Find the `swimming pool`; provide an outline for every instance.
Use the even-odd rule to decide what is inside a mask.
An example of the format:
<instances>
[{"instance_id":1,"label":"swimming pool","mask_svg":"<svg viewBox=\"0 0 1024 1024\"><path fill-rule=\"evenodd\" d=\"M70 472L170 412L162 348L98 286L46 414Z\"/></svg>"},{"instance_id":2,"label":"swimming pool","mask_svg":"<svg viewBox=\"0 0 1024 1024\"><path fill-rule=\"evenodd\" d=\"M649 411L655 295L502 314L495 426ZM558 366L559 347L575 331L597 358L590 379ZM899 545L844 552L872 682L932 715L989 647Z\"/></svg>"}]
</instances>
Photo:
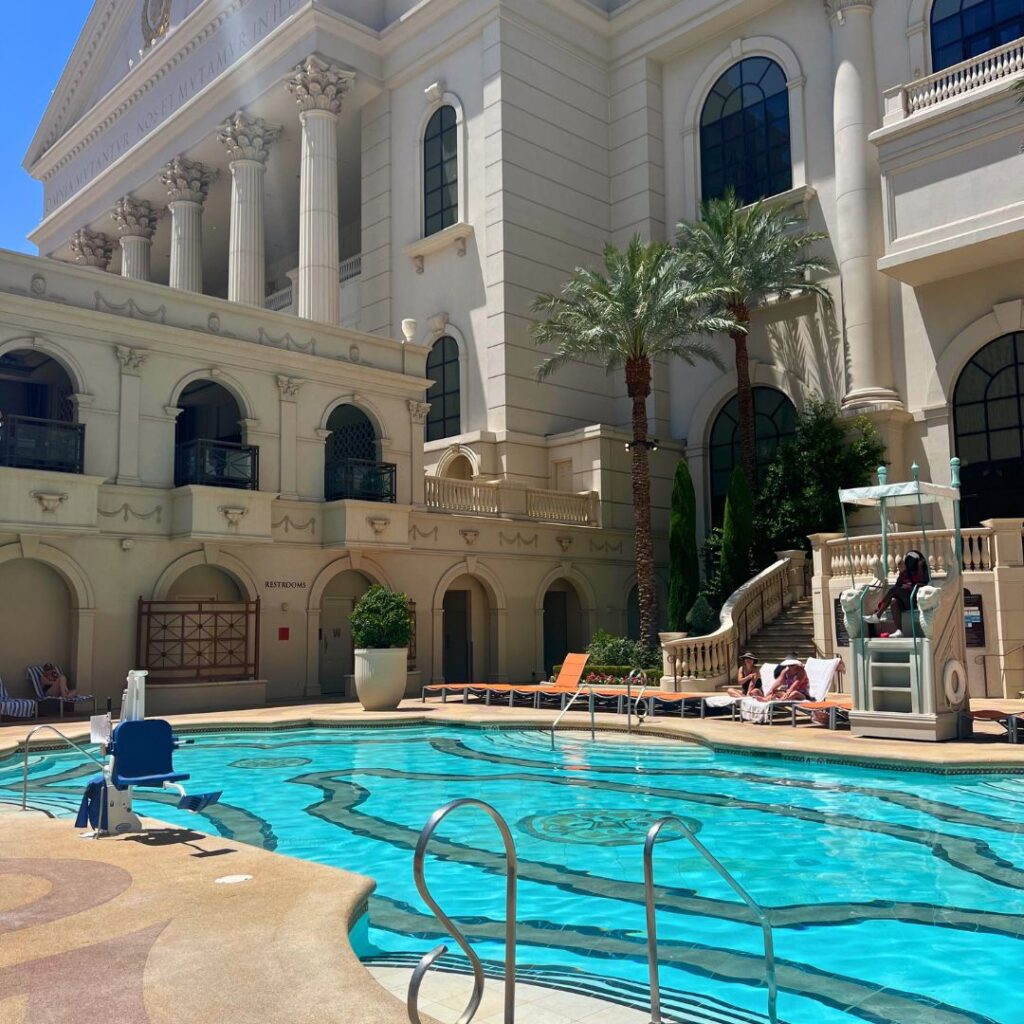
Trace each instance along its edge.
<instances>
[{"instance_id":1,"label":"swimming pool","mask_svg":"<svg viewBox=\"0 0 1024 1024\"><path fill-rule=\"evenodd\" d=\"M370 903L366 958L404 964L446 937L418 897L411 878L412 850L429 813L453 798L475 795L503 813L516 836L520 867L520 961L524 979L607 994L642 1007L647 995L641 852L644 834L653 820L671 812L691 822L704 842L770 912L775 930L780 1019L795 1024L825 1024L854 1020L924 1024L1020 1024L1019 981L1024 955L1024 776L896 772L728 755L678 743L609 741L562 735L552 753L547 732L419 726L196 734L175 759L191 790L223 789L222 802L198 816L177 810L171 797L137 798L137 809L164 820L370 875L379 883ZM661 842L655 852L665 1013L687 1021L765 1021L761 934L734 894L683 839ZM431 890L489 963L502 960L503 882L500 838L484 814L466 809L443 822L426 863ZM33 754L31 803L54 813L71 813L93 768L72 751ZM0 761L0 801L20 799L21 762Z\"/></svg>"}]
</instances>

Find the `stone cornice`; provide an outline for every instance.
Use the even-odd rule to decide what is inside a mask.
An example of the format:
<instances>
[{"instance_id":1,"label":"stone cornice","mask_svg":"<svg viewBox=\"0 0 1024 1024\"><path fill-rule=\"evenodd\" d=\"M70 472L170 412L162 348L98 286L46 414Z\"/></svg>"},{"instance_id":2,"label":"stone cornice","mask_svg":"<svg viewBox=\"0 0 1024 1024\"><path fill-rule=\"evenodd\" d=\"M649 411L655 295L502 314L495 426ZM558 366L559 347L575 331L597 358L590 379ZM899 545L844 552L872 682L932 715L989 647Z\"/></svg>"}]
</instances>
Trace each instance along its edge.
<instances>
[{"instance_id":1,"label":"stone cornice","mask_svg":"<svg viewBox=\"0 0 1024 1024\"><path fill-rule=\"evenodd\" d=\"M169 201L187 201L204 203L210 185L216 176L216 171L207 168L201 163L179 156L171 160L161 173L160 181L167 189Z\"/></svg>"},{"instance_id":2,"label":"stone cornice","mask_svg":"<svg viewBox=\"0 0 1024 1024\"><path fill-rule=\"evenodd\" d=\"M117 200L111 212L111 218L116 226L119 237L134 236L151 239L155 229L158 213L148 201L135 199L129 195Z\"/></svg>"},{"instance_id":3,"label":"stone cornice","mask_svg":"<svg viewBox=\"0 0 1024 1024\"><path fill-rule=\"evenodd\" d=\"M319 110L336 114L340 113L344 96L354 80L355 76L354 72L326 62L314 54L298 64L288 82L288 88L294 97L300 112Z\"/></svg>"},{"instance_id":4,"label":"stone cornice","mask_svg":"<svg viewBox=\"0 0 1024 1024\"><path fill-rule=\"evenodd\" d=\"M280 133L280 128L269 124L261 118L253 118L239 110L221 124L217 134L218 140L225 146L230 160L249 160L265 163L269 155L269 147Z\"/></svg>"}]
</instances>

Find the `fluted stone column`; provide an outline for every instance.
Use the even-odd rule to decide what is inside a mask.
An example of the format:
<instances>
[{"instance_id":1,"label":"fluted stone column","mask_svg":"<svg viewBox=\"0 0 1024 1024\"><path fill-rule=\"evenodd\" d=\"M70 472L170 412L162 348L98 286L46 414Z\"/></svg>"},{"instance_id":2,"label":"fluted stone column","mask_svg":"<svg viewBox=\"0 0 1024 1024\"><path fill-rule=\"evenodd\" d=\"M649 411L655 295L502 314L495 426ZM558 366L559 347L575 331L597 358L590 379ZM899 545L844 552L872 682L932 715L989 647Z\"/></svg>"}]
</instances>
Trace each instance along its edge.
<instances>
[{"instance_id":1,"label":"fluted stone column","mask_svg":"<svg viewBox=\"0 0 1024 1024\"><path fill-rule=\"evenodd\" d=\"M122 276L129 279L150 281L150 251L158 213L148 201L135 199L129 196L118 199L111 212L111 217L116 226L122 252Z\"/></svg>"},{"instance_id":2,"label":"fluted stone column","mask_svg":"<svg viewBox=\"0 0 1024 1024\"><path fill-rule=\"evenodd\" d=\"M299 107L302 130L300 175L299 260L297 313L301 317L333 324L339 322L339 247L337 145L337 117L341 109L343 97L354 77L353 73L326 63L315 56L311 56L296 67L288 86Z\"/></svg>"},{"instance_id":3,"label":"fluted stone column","mask_svg":"<svg viewBox=\"0 0 1024 1024\"><path fill-rule=\"evenodd\" d=\"M201 293L203 288L202 271L202 221L203 205L215 173L200 163L183 157L177 157L168 163L160 176L169 196L168 207L171 213L171 239L169 285L180 290Z\"/></svg>"},{"instance_id":4,"label":"fluted stone column","mask_svg":"<svg viewBox=\"0 0 1024 1024\"><path fill-rule=\"evenodd\" d=\"M105 234L87 229L79 229L72 237L69 244L76 263L105 272L108 268L112 254L113 244L111 239Z\"/></svg>"},{"instance_id":5,"label":"fluted stone column","mask_svg":"<svg viewBox=\"0 0 1024 1024\"><path fill-rule=\"evenodd\" d=\"M148 354L143 350L128 346L116 345L115 352L120 368L120 394L118 424L119 432L116 483L121 484L137 485L140 481L140 454L141 370Z\"/></svg>"},{"instance_id":6,"label":"fluted stone column","mask_svg":"<svg viewBox=\"0 0 1024 1024\"><path fill-rule=\"evenodd\" d=\"M230 301L261 307L265 300L265 265L263 181L266 160L269 154L269 146L279 133L279 129L258 118L251 118L239 111L221 125L218 137L228 151L232 181L231 194L228 283L228 297Z\"/></svg>"},{"instance_id":7,"label":"fluted stone column","mask_svg":"<svg viewBox=\"0 0 1024 1024\"><path fill-rule=\"evenodd\" d=\"M881 182L876 150L867 135L878 126L879 93L877 84L872 29L873 0L824 0L831 23L835 72L833 110L837 231L833 239L839 259L850 386L843 404L847 406L899 405L899 397L894 391L886 281L876 268L884 249Z\"/></svg>"},{"instance_id":8,"label":"fluted stone column","mask_svg":"<svg viewBox=\"0 0 1024 1024\"><path fill-rule=\"evenodd\" d=\"M289 499L297 497L297 466L298 460L297 439L297 396L303 382L300 378L278 375L280 421L279 426L279 436L280 452L279 460L280 470L279 487L280 497Z\"/></svg>"}]
</instances>

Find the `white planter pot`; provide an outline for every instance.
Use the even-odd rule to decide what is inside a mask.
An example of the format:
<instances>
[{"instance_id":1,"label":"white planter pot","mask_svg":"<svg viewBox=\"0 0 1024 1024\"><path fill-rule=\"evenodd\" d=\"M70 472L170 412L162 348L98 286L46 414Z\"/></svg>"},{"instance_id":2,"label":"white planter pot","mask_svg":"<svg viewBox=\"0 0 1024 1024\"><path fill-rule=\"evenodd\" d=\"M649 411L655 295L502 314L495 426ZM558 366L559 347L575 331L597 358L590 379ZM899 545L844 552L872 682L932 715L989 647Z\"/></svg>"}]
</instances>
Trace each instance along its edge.
<instances>
[{"instance_id":1,"label":"white planter pot","mask_svg":"<svg viewBox=\"0 0 1024 1024\"><path fill-rule=\"evenodd\" d=\"M394 710L404 697L406 684L408 648L390 648L386 649L355 649L355 685L358 699L366 711L385 711Z\"/></svg>"}]
</instances>

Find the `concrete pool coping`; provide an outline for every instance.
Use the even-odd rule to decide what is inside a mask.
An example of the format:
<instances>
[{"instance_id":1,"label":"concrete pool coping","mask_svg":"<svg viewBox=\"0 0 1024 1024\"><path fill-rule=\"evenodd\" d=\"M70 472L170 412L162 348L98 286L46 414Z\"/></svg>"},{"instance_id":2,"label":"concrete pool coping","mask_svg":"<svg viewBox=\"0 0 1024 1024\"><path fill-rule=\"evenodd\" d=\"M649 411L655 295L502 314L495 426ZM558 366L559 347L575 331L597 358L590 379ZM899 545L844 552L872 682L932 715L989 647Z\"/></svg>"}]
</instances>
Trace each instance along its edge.
<instances>
[{"instance_id":1,"label":"concrete pool coping","mask_svg":"<svg viewBox=\"0 0 1024 1024\"><path fill-rule=\"evenodd\" d=\"M183 1019L238 1024L344 1021L348 1024L403 1024L407 1019L402 1000L379 984L354 953L346 928L358 919L375 884L367 877L153 821L149 836L87 841L66 821L13 812L0 814L0 934L13 912L17 941L0 944L0 1019L19 1024L58 1020L71 1024L99 1018L97 999L120 999L114 1018L143 1021L136 1008L141 1004L153 1024L166 1024ZM658 718L644 725L639 735L666 741L686 741L726 752L917 771L974 772L1024 772L1024 754L989 732L990 741L934 745L862 739L812 726L757 726L729 721ZM440 704L408 700L396 712L367 714L355 705L310 704L169 717L181 731L266 730L311 727L458 725L473 727L549 728L557 712L456 703ZM0 758L14 754L35 722L0 726ZM606 742L626 739L624 718L603 712L595 717ZM114 986L102 977L83 997L82 978L94 978L98 958L113 965L109 977L125 982ZM88 739L88 721L53 722L75 740ZM574 734L589 728L589 714L570 712L561 724ZM35 738L32 748L61 745L48 729ZM216 878L240 874L254 876L244 883L217 885ZM90 1017L82 1007L93 999Z\"/></svg>"}]
</instances>

